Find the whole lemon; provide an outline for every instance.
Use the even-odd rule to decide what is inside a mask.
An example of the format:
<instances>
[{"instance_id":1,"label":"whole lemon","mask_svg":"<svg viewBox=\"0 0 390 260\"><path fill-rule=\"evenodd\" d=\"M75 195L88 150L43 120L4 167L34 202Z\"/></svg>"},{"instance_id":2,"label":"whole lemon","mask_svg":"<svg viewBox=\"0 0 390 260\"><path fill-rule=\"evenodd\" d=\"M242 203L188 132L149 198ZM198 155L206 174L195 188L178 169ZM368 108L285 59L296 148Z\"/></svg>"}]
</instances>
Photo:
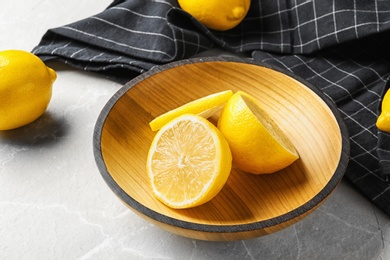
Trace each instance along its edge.
<instances>
[{"instance_id":1,"label":"whole lemon","mask_svg":"<svg viewBox=\"0 0 390 260\"><path fill-rule=\"evenodd\" d=\"M245 17L250 7L251 0L178 0L179 5L182 9L190 14L200 22L210 29L222 31L228 30L233 28L237 26Z\"/></svg>"},{"instance_id":2,"label":"whole lemon","mask_svg":"<svg viewBox=\"0 0 390 260\"><path fill-rule=\"evenodd\" d=\"M56 78L56 74L54 70L46 66L43 61L33 54L22 50L6 50L0 52L0 130L8 130L17 128L23 126L32 122L42 115L46 110L51 99L52 93L52 85Z\"/></svg>"},{"instance_id":3,"label":"whole lemon","mask_svg":"<svg viewBox=\"0 0 390 260\"><path fill-rule=\"evenodd\" d=\"M387 90L382 101L381 106L381 112L378 118L377 119L376 124L377 128L385 132L389 132L390 134L390 90Z\"/></svg>"}]
</instances>

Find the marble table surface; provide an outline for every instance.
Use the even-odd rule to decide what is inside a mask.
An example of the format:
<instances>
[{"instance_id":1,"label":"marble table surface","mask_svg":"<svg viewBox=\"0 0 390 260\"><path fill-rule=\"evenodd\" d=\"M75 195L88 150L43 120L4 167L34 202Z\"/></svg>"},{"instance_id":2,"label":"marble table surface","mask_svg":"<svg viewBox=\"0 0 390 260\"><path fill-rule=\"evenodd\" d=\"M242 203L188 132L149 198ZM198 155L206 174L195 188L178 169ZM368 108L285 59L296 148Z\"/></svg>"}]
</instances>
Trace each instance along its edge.
<instances>
[{"instance_id":1,"label":"marble table surface","mask_svg":"<svg viewBox=\"0 0 390 260\"><path fill-rule=\"evenodd\" d=\"M313 213L294 225L271 235L244 241L222 242L204 242L185 238L163 231L142 219L119 201L103 180L95 163L92 147L93 130L98 116L104 105L121 86L95 74L75 70L62 66L56 66L58 77L54 85L53 96L47 111L41 118L27 126L16 130L0 132L0 259L214 259L390 259L390 218L364 198L347 181L343 181L325 202ZM31 52L47 29L64 25L100 12L110 4L110 0L63 0L0 1L0 49L21 49Z\"/></svg>"}]
</instances>

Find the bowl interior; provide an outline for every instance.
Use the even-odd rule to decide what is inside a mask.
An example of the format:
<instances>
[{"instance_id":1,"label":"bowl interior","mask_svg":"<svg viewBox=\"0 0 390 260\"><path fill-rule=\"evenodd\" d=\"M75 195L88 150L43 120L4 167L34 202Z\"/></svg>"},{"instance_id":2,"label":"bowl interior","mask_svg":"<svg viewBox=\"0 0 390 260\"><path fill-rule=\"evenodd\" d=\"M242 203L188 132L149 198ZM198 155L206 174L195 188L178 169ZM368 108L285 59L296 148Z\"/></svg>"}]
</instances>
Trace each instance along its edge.
<instances>
[{"instance_id":1,"label":"bowl interior","mask_svg":"<svg viewBox=\"0 0 390 260\"><path fill-rule=\"evenodd\" d=\"M175 220L207 226L230 226L264 222L268 220L278 221L278 218L293 218L315 207L331 193L343 175L343 169L338 169L343 147L343 135L340 129L339 122L329 104L310 87L288 75L277 70L255 64L229 60L205 61L200 60L171 66L139 77L125 85L110 101L98 121L98 135L97 144L102 163L100 169L107 183L126 204L150 218L168 222ZM289 136L301 158L285 169L273 174L265 175L253 175L233 169L227 183L219 194L209 202L196 208L181 210L175 210L165 206L153 197L145 169L147 154L155 132L151 131L148 124L153 118L169 110L200 97L228 89L235 91L242 90L254 96ZM215 123L219 116L214 116L211 121Z\"/></svg>"}]
</instances>

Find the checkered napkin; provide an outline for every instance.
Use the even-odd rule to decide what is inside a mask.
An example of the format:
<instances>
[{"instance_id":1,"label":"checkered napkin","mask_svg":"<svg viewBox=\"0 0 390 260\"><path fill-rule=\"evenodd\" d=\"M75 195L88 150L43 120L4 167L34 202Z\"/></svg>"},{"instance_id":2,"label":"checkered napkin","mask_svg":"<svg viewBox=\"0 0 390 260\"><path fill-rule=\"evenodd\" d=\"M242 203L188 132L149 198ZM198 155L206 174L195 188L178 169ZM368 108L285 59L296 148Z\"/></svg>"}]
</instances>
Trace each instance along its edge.
<instances>
[{"instance_id":1,"label":"checkered napkin","mask_svg":"<svg viewBox=\"0 0 390 260\"><path fill-rule=\"evenodd\" d=\"M305 79L322 90L337 105L349 131L351 146L351 158L345 177L363 194L390 216L390 134L379 131L375 125L383 95L390 85L387 81L390 74L390 1L345 0L341 1L329 0L286 0L252 0L248 15L241 24L232 30L221 32L209 30L179 8L176 0L116 0L102 13L62 27L49 30L43 37L39 45L32 51L46 61L56 59L80 69L102 73L113 80L124 83L139 74L149 70L156 66L178 60L188 58L203 51L216 47L226 50L251 55L253 59L288 70Z\"/></svg>"}]
</instances>

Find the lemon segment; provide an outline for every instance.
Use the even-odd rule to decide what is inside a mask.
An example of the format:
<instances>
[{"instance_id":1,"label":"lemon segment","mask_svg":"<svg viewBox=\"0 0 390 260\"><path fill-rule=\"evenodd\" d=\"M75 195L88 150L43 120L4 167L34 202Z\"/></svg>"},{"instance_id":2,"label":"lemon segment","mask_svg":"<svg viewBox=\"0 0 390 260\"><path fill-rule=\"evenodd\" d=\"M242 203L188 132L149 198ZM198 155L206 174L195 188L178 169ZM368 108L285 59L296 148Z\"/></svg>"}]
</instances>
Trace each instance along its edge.
<instances>
[{"instance_id":1,"label":"lemon segment","mask_svg":"<svg viewBox=\"0 0 390 260\"><path fill-rule=\"evenodd\" d=\"M248 12L250 7L251 1L249 0L178 0L179 5L182 9L190 14L200 22L207 27L214 30L223 31L231 29L235 27L244 19Z\"/></svg>"},{"instance_id":2,"label":"lemon segment","mask_svg":"<svg viewBox=\"0 0 390 260\"><path fill-rule=\"evenodd\" d=\"M207 118L211 116L216 112L220 110L227 101L233 94L232 90L228 90L209 95L190 102L183 105L179 107L169 111L157 117L149 123L150 127L154 132L158 130L170 121L179 116L186 114L192 114L199 115L203 117Z\"/></svg>"},{"instance_id":3,"label":"lemon segment","mask_svg":"<svg viewBox=\"0 0 390 260\"><path fill-rule=\"evenodd\" d=\"M28 124L32 122L42 115L46 110L51 99L52 93L52 85L56 78L56 72L52 69L46 66L38 57L31 53L19 50L8 50L0 52L0 130L8 130L20 127Z\"/></svg>"},{"instance_id":4,"label":"lemon segment","mask_svg":"<svg viewBox=\"0 0 390 260\"><path fill-rule=\"evenodd\" d=\"M390 90L387 90L384 97L382 101L381 108L381 112L376 122L376 125L379 130L390 133Z\"/></svg>"},{"instance_id":5,"label":"lemon segment","mask_svg":"<svg viewBox=\"0 0 390 260\"><path fill-rule=\"evenodd\" d=\"M241 91L237 91L229 100L225 105L218 122L218 128L225 137L229 144L232 153L234 166L246 172L257 174L273 173L286 167L299 158L299 156L294 146L289 139L269 116L260 107L252 96Z\"/></svg>"},{"instance_id":6,"label":"lemon segment","mask_svg":"<svg viewBox=\"0 0 390 260\"><path fill-rule=\"evenodd\" d=\"M215 126L205 118L195 115L188 114L178 117L160 129L153 140L147 159L147 170L154 196L160 201L171 208L189 208L201 205L207 202L217 195L225 184L230 174L232 162L232 157L229 146L227 142Z\"/></svg>"}]
</instances>

